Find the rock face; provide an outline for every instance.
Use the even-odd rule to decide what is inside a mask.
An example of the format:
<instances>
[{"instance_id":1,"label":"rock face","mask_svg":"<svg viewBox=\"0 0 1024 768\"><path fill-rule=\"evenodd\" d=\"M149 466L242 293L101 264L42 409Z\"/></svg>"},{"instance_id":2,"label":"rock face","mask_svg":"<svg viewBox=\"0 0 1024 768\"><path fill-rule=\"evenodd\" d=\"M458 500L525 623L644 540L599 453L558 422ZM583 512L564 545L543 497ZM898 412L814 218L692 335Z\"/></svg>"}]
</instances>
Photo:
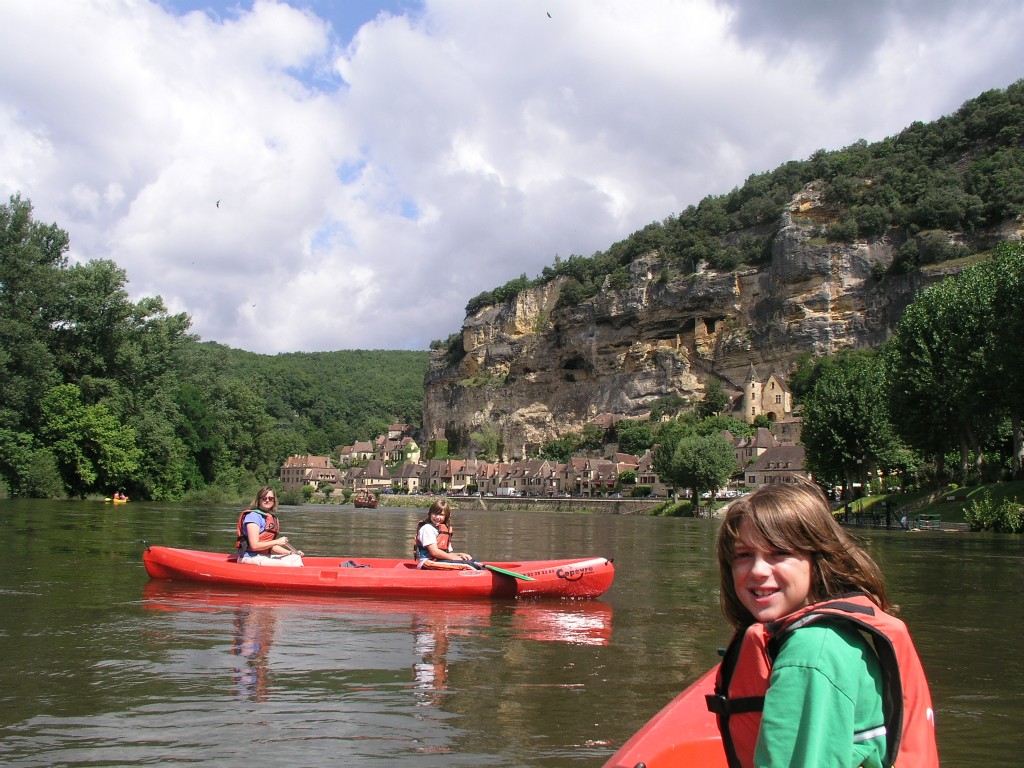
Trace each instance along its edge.
<instances>
[{"instance_id":1,"label":"rock face","mask_svg":"<svg viewBox=\"0 0 1024 768\"><path fill-rule=\"evenodd\" d=\"M435 350L426 379L423 424L425 435L445 433L453 452L470 453L469 435L486 426L497 429L507 458L523 457L558 435L577 430L599 413L641 415L662 396L700 397L708 380L718 378L726 390L739 391L751 363L763 372L790 374L795 358L805 351L824 356L844 348L875 347L888 337L906 306L924 285L943 278L950 270L935 270L879 279L892 260L897 246L887 238L852 245L824 242L814 212L824 213L813 184L794 198L774 242L768 265L725 273L703 270L691 275L675 272L653 253L632 263L630 287L620 290L606 289L575 307L554 309L565 277L519 294L511 302L483 308L463 321L461 358Z\"/></svg>"}]
</instances>

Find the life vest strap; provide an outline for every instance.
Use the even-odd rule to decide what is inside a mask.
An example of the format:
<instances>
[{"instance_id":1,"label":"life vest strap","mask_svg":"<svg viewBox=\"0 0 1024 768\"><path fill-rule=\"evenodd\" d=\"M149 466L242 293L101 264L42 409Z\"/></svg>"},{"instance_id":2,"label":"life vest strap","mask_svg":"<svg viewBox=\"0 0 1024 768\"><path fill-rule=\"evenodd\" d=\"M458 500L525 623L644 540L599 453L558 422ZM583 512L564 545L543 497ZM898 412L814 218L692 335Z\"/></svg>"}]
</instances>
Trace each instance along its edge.
<instances>
[{"instance_id":1,"label":"life vest strap","mask_svg":"<svg viewBox=\"0 0 1024 768\"><path fill-rule=\"evenodd\" d=\"M728 698L722 695L714 694L707 694L706 698L707 706L709 711L721 716L728 716L762 711L764 704L764 696L759 696Z\"/></svg>"}]
</instances>

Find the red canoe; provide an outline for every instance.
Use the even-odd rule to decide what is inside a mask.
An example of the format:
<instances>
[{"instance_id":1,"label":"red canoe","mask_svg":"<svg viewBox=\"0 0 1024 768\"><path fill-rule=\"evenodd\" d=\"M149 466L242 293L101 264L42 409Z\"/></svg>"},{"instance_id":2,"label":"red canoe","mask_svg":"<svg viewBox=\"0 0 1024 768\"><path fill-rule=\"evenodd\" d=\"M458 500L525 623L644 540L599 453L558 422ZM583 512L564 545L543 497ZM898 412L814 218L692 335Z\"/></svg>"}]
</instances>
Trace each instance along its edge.
<instances>
[{"instance_id":1,"label":"red canoe","mask_svg":"<svg viewBox=\"0 0 1024 768\"><path fill-rule=\"evenodd\" d=\"M609 589L614 577L614 565L609 559L601 558L486 563L531 578L526 580L488 570L420 570L411 559L330 557L304 557L304 567L274 567L240 564L233 555L149 545L142 556L150 578L209 583L239 587L366 596L436 598L495 598L528 597L597 598Z\"/></svg>"},{"instance_id":2,"label":"red canoe","mask_svg":"<svg viewBox=\"0 0 1024 768\"><path fill-rule=\"evenodd\" d=\"M715 715L708 711L705 696L713 691L718 665L715 666L662 709L622 746L603 768L689 768L727 768L727 762Z\"/></svg>"}]
</instances>

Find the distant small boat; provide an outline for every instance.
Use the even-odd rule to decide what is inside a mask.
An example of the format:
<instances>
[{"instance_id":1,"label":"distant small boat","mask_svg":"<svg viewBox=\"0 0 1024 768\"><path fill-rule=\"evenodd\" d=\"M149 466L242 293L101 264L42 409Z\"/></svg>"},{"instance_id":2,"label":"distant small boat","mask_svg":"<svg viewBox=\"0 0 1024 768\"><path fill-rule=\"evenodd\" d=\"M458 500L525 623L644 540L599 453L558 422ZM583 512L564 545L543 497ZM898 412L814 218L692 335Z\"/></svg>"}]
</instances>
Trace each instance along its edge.
<instances>
[{"instance_id":1,"label":"distant small boat","mask_svg":"<svg viewBox=\"0 0 1024 768\"><path fill-rule=\"evenodd\" d=\"M363 490L356 492L353 497L353 503L356 508L368 508L373 509L378 507L379 502L377 496L370 492Z\"/></svg>"},{"instance_id":2,"label":"distant small boat","mask_svg":"<svg viewBox=\"0 0 1024 768\"><path fill-rule=\"evenodd\" d=\"M107 502L116 504L121 503L126 503L130 500L126 498L114 498L108 497L104 499L106 503Z\"/></svg>"}]
</instances>

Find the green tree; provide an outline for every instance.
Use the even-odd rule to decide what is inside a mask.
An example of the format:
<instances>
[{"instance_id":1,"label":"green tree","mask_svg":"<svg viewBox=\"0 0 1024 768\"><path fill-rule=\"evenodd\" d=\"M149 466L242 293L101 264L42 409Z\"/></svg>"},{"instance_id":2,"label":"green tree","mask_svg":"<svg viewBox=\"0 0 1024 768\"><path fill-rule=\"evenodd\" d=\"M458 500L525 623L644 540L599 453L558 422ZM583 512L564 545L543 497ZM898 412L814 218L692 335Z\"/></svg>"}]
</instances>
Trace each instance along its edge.
<instances>
[{"instance_id":1,"label":"green tree","mask_svg":"<svg viewBox=\"0 0 1024 768\"><path fill-rule=\"evenodd\" d=\"M592 423L588 423L583 427L580 447L589 451L599 451L603 449L605 440L605 430Z\"/></svg>"},{"instance_id":2,"label":"green tree","mask_svg":"<svg viewBox=\"0 0 1024 768\"><path fill-rule=\"evenodd\" d=\"M470 434L470 442L476 458L485 461L491 461L495 460L499 457L500 453L499 447L501 443L500 435L495 427L491 424L484 424L476 431Z\"/></svg>"},{"instance_id":3,"label":"green tree","mask_svg":"<svg viewBox=\"0 0 1024 768\"><path fill-rule=\"evenodd\" d=\"M1010 421L1012 440L1011 468L1015 479L1021 478L1024 461L1024 426L1022 422L1022 402L1021 393L1024 389L1024 357L1020 353L1020 344L1024 334L1024 242L1006 243L997 246L996 259L979 267L988 273L995 284L995 291L988 316L988 322L993 329L993 344L987 351L986 384L994 388L999 408L1007 413Z\"/></svg>"},{"instance_id":4,"label":"green tree","mask_svg":"<svg viewBox=\"0 0 1024 768\"><path fill-rule=\"evenodd\" d=\"M134 430L124 426L101 404L88 405L82 401L81 392L77 385L67 384L52 389L45 395L41 404L42 422L40 433L56 460L65 484L70 492L84 497L87 493L122 486L138 471L140 454L136 447Z\"/></svg>"},{"instance_id":5,"label":"green tree","mask_svg":"<svg viewBox=\"0 0 1024 768\"><path fill-rule=\"evenodd\" d=\"M56 498L66 495L63 481L61 477L53 454L45 448L38 446L32 435L0 428L0 471L11 495L38 498Z\"/></svg>"},{"instance_id":6,"label":"green tree","mask_svg":"<svg viewBox=\"0 0 1024 768\"><path fill-rule=\"evenodd\" d=\"M544 444L540 452L540 457L562 463L566 463L581 448L582 442L580 435L576 433L571 433L557 437Z\"/></svg>"},{"instance_id":7,"label":"green tree","mask_svg":"<svg viewBox=\"0 0 1024 768\"><path fill-rule=\"evenodd\" d=\"M622 420L616 426L617 437L620 451L626 453L638 456L642 455L653 446L653 430L651 422L646 420Z\"/></svg>"},{"instance_id":8,"label":"green tree","mask_svg":"<svg viewBox=\"0 0 1024 768\"><path fill-rule=\"evenodd\" d=\"M698 417L706 418L718 415L729 405L729 396L718 379L712 378L705 385L704 395L697 408Z\"/></svg>"},{"instance_id":9,"label":"green tree","mask_svg":"<svg viewBox=\"0 0 1024 768\"><path fill-rule=\"evenodd\" d=\"M38 422L40 395L61 382L50 342L55 314L53 309L61 297L60 270L66 266L66 253L69 243L67 234L54 225L46 226L32 220L32 205L18 196L11 196L9 204L0 206L0 428L8 428L15 432L32 432Z\"/></svg>"},{"instance_id":10,"label":"green tree","mask_svg":"<svg viewBox=\"0 0 1024 768\"><path fill-rule=\"evenodd\" d=\"M991 364L990 351L996 347L999 331L991 321L999 276L992 270L970 268L923 291L902 316L884 354L891 413L899 433L907 443L935 462L940 475L944 468L944 455L951 451L959 451L961 478L980 474L984 445L999 423L999 394L990 382Z\"/></svg>"},{"instance_id":11,"label":"green tree","mask_svg":"<svg viewBox=\"0 0 1024 768\"><path fill-rule=\"evenodd\" d=\"M820 481L841 482L847 489L855 479L866 486L868 475L875 469L890 470L900 447L895 435L888 413L884 369L880 357L874 352L856 351L842 353L823 362L813 388L805 400L802 439L807 451L806 465Z\"/></svg>"},{"instance_id":12,"label":"green tree","mask_svg":"<svg viewBox=\"0 0 1024 768\"><path fill-rule=\"evenodd\" d=\"M701 492L707 490L715 490L726 485L731 477L737 470L736 460L732 444L717 435L703 436L695 435L682 438L676 445L664 473L659 470L659 474L679 488L690 488L695 510L699 501Z\"/></svg>"}]
</instances>

